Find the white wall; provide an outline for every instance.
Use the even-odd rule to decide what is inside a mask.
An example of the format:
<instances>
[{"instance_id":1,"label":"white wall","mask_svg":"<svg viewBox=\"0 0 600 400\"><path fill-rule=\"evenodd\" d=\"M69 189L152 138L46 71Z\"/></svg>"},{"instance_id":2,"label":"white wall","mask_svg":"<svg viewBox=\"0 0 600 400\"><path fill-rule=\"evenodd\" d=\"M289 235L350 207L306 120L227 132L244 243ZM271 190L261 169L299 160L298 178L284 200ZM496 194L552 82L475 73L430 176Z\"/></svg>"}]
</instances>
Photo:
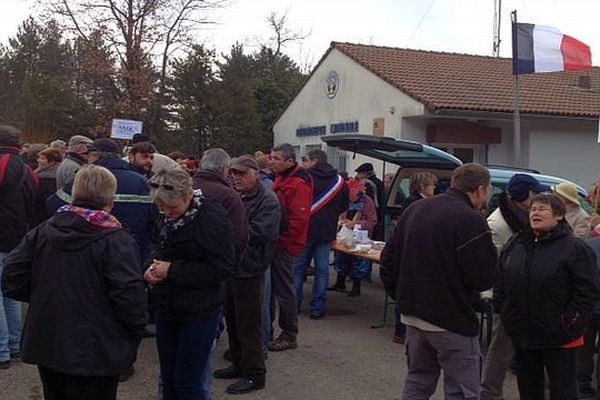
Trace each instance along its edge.
<instances>
[{"instance_id":1,"label":"white wall","mask_svg":"<svg viewBox=\"0 0 600 400\"><path fill-rule=\"evenodd\" d=\"M501 143L488 145L488 164L506 165L507 166L513 165L513 129L512 122L502 122L498 121L489 125L491 126L501 128Z\"/></svg>"},{"instance_id":2,"label":"white wall","mask_svg":"<svg viewBox=\"0 0 600 400\"><path fill-rule=\"evenodd\" d=\"M330 124L355 121L359 121L359 133L371 134L374 118L385 118L385 135L400 138L402 134L402 116L423 115L424 106L387 83L334 48L315 71L303 88L273 127L275 145L287 142L296 145L300 145L303 151L305 145L322 143L319 136L296 137L296 128L327 125L326 134L330 134L329 128ZM326 96L326 76L333 69L339 74L339 89L335 97L331 99ZM364 161L372 162L381 177L382 164L358 155L353 160L353 154L348 155L348 171L351 172Z\"/></svg>"},{"instance_id":3,"label":"white wall","mask_svg":"<svg viewBox=\"0 0 600 400\"><path fill-rule=\"evenodd\" d=\"M558 176L573 181L586 188L600 176L600 146L597 142L598 127L595 121L576 121L572 120L561 123L556 122L532 123L530 130L529 143L529 164L531 168L537 169L545 174Z\"/></svg>"}]
</instances>

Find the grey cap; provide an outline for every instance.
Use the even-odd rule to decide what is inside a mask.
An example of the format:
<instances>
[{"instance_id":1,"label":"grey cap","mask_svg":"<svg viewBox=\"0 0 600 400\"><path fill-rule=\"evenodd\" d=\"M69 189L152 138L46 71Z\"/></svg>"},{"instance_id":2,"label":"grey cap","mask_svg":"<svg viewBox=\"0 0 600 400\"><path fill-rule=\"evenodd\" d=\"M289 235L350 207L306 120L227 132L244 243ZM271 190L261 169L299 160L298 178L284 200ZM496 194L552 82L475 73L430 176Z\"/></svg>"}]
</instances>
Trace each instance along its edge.
<instances>
[{"instance_id":1,"label":"grey cap","mask_svg":"<svg viewBox=\"0 0 600 400\"><path fill-rule=\"evenodd\" d=\"M85 136L81 135L73 135L69 141L68 152L81 153L87 151L87 147L92 145L93 140Z\"/></svg>"}]
</instances>

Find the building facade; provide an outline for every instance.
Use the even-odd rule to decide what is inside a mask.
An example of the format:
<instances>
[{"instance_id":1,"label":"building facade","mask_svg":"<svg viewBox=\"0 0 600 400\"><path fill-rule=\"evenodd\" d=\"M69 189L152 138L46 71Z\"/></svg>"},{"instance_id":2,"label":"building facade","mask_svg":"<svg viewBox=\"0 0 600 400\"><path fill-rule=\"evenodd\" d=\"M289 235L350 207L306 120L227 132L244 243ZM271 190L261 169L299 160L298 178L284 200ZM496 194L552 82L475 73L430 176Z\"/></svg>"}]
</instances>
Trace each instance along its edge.
<instances>
[{"instance_id":1,"label":"building facade","mask_svg":"<svg viewBox=\"0 0 600 400\"><path fill-rule=\"evenodd\" d=\"M571 180L585 187L600 176L600 145L598 141L598 117L600 110L600 70L594 67L591 71L525 75L519 76L521 123L521 154L515 154L513 123L515 88L510 59L402 49L333 42L304 85L273 127L275 144L290 143L296 147L298 154L303 155L315 148L326 149L333 165L351 174L361 162L372 161L379 175L395 170L395 166L383 164L359 155L326 148L320 137L340 133L356 133L385 136L427 143L453 154L465 162L476 162L529 168Z\"/></svg>"}]
</instances>

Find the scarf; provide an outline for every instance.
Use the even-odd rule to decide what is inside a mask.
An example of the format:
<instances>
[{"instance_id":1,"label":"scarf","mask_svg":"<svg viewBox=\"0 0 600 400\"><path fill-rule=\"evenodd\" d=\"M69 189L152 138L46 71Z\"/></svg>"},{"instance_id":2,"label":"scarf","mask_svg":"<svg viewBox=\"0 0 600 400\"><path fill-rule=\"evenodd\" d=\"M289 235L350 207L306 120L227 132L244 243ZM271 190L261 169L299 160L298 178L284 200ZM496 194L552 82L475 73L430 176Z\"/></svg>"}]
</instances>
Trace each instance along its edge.
<instances>
[{"instance_id":1,"label":"scarf","mask_svg":"<svg viewBox=\"0 0 600 400\"><path fill-rule=\"evenodd\" d=\"M500 211L507 224L508 224L513 233L519 233L527 226L529 222L528 217L528 213L524 210L518 208L514 203L510 201L506 193L507 192L502 192L499 197L499 205Z\"/></svg>"},{"instance_id":2,"label":"scarf","mask_svg":"<svg viewBox=\"0 0 600 400\"><path fill-rule=\"evenodd\" d=\"M176 219L169 219L166 217L164 217L163 224L160 233L161 241L167 240L168 236L177 230L189 225L194 219L200 210L204 198L201 189L197 189L193 191L193 195L191 203L186 212L180 217Z\"/></svg>"},{"instance_id":3,"label":"scarf","mask_svg":"<svg viewBox=\"0 0 600 400\"><path fill-rule=\"evenodd\" d=\"M103 228L122 228L121 223L114 216L107 212L103 210L98 210L74 206L75 205L67 205L60 207L57 211L57 213L66 212L70 212L74 213L84 219L88 222L96 226Z\"/></svg>"},{"instance_id":4,"label":"scarf","mask_svg":"<svg viewBox=\"0 0 600 400\"><path fill-rule=\"evenodd\" d=\"M349 203L348 211L347 212L347 219L351 220L356 221L360 220L362 212L363 212L364 208L364 196L367 196L363 193L359 193L359 199L356 203L352 202Z\"/></svg>"}]
</instances>

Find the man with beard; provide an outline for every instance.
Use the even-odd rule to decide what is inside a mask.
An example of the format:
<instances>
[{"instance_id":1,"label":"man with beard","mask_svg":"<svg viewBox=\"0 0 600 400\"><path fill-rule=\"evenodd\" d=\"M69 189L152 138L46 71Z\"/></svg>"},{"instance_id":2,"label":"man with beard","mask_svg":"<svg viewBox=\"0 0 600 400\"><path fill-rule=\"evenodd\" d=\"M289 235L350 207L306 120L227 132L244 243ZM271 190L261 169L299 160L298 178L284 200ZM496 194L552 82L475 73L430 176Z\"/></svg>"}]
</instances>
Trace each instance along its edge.
<instances>
[{"instance_id":1,"label":"man with beard","mask_svg":"<svg viewBox=\"0 0 600 400\"><path fill-rule=\"evenodd\" d=\"M128 159L133 170L149 179L155 174L152 170L154 163L154 155L156 152L155 146L149 142L137 142L130 148Z\"/></svg>"}]
</instances>

